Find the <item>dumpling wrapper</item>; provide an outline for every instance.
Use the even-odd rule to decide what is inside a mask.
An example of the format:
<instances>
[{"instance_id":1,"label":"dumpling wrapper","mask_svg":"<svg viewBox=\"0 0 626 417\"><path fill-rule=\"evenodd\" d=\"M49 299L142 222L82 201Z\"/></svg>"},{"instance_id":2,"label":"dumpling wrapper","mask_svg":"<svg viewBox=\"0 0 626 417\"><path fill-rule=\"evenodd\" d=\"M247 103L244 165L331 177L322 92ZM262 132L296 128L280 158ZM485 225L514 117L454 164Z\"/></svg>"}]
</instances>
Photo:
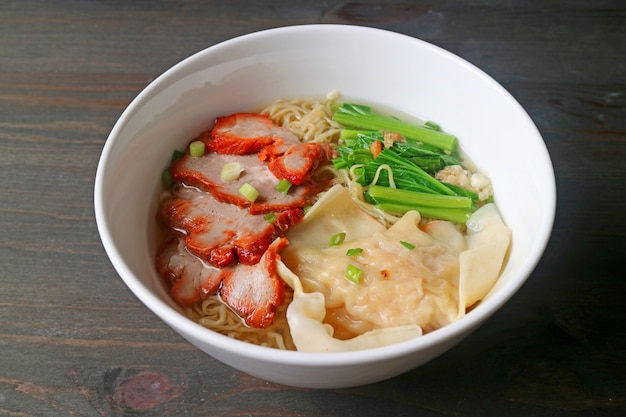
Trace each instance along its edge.
<instances>
[{"instance_id":1,"label":"dumpling wrapper","mask_svg":"<svg viewBox=\"0 0 626 417\"><path fill-rule=\"evenodd\" d=\"M335 185L328 190L307 212L302 222L297 225L297 232L288 232L288 237L291 247L304 247L316 249L328 248L330 237L339 232L346 232L346 241L370 236L376 232L386 230L385 226L364 212L351 198L347 189L340 185Z\"/></svg>"},{"instance_id":2,"label":"dumpling wrapper","mask_svg":"<svg viewBox=\"0 0 626 417\"><path fill-rule=\"evenodd\" d=\"M341 340L333 337L334 329L329 325L323 323L326 313L325 300L323 295L319 292L305 293L302 288L298 277L289 270L283 263L279 261L277 273L294 289L294 298L287 309L287 318L290 328L290 332L298 351L307 352L344 352L361 350L385 346L402 342L413 339L422 335L421 327L414 325L373 330L351 339Z\"/></svg>"},{"instance_id":3,"label":"dumpling wrapper","mask_svg":"<svg viewBox=\"0 0 626 417\"><path fill-rule=\"evenodd\" d=\"M437 249L437 241L458 259L454 274L447 273L446 291L439 291L443 296L431 295L426 310L433 310L435 305L445 310L438 323L440 327L465 315L465 308L486 294L497 279L511 234L500 219L495 207L479 210L470 220L471 232L466 240L449 222L430 222L423 232L417 228L419 213L410 212L388 230L361 210L353 201L344 187L334 186L310 211L302 222L287 234L291 244L286 254L304 256L300 261L319 264L321 251L328 250L329 237L341 230L346 233L346 242L356 241L365 245L387 240L410 239L419 235L418 244L431 245ZM411 324L375 329L345 340L333 337L334 328L325 322L328 300L318 291L305 292L299 277L283 263L279 262L278 273L294 290L294 299L287 310L287 317L293 339L299 351L324 352L350 351L384 346L401 342L420 336L423 332L419 325ZM394 255L384 254L382 258L394 259ZM434 287L443 287L440 279ZM333 259L341 261L336 252ZM344 247L336 249L345 253ZM481 266L485 261L491 265ZM340 206L344 210L335 210ZM345 283L337 282L345 287Z\"/></svg>"},{"instance_id":4,"label":"dumpling wrapper","mask_svg":"<svg viewBox=\"0 0 626 417\"><path fill-rule=\"evenodd\" d=\"M501 272L506 254L511 243L511 231L503 222L495 205L490 203L483 206L472 215L466 224L467 228L466 239L469 248L460 254L460 281L459 286L460 300L464 302L464 306L468 307L483 299L495 284Z\"/></svg>"}]
</instances>

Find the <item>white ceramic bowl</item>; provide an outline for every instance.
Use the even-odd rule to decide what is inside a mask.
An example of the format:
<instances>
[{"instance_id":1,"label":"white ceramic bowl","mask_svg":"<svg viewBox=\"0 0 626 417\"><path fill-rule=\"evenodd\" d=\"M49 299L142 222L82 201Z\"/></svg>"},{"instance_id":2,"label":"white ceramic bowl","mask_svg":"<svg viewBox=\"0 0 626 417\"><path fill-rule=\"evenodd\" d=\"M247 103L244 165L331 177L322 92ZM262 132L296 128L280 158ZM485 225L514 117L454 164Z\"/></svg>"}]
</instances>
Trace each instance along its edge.
<instances>
[{"instance_id":1,"label":"white ceramic bowl","mask_svg":"<svg viewBox=\"0 0 626 417\"><path fill-rule=\"evenodd\" d=\"M98 167L95 184L95 210L98 229L106 251L114 267L132 292L154 313L191 343L220 361L246 373L270 381L300 387L325 388L354 386L383 380L413 369L448 350L473 331L495 312L517 291L533 270L545 249L553 225L556 197L553 168L542 138L528 115L508 92L482 71L456 56L430 44L404 35L363 27L335 25L305 25L268 30L243 36L215 45L192 56L167 71L144 89L123 113L108 137ZM336 88L344 99L396 110L438 122L447 131L457 135L464 150L492 178L499 210L512 232L512 246L508 262L496 286L480 305L459 321L417 339L387 347L348 353L317 353L285 352L236 341L206 329L186 318L170 298L155 270L155 209L161 172L167 164L173 149L183 147L191 138L210 127L216 116L258 109L272 100L283 97L322 97Z\"/></svg>"}]
</instances>

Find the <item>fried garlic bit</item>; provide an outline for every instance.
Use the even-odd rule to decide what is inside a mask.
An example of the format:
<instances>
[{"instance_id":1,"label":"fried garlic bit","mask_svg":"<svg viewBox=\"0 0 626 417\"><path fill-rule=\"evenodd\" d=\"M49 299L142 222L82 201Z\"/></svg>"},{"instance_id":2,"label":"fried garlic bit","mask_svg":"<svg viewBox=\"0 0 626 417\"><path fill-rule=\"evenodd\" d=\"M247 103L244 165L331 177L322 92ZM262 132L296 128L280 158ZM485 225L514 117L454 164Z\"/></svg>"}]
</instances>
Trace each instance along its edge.
<instances>
[{"instance_id":1,"label":"fried garlic bit","mask_svg":"<svg viewBox=\"0 0 626 417\"><path fill-rule=\"evenodd\" d=\"M383 134L384 147L386 148L390 148L395 142L405 142L406 140L403 136L397 133L393 132L388 132L384 131Z\"/></svg>"}]
</instances>

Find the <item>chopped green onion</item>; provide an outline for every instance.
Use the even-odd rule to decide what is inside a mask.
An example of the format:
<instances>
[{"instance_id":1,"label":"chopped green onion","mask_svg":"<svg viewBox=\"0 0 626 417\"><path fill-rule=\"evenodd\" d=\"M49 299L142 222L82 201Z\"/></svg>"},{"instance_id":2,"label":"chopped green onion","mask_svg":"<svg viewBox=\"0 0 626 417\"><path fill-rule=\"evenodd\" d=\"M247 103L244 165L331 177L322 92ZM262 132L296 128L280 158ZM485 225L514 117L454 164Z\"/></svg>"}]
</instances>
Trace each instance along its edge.
<instances>
[{"instance_id":1,"label":"chopped green onion","mask_svg":"<svg viewBox=\"0 0 626 417\"><path fill-rule=\"evenodd\" d=\"M362 273L363 271L357 267L351 264L348 264L345 271L344 276L349 280L357 284L361 284Z\"/></svg>"},{"instance_id":2,"label":"chopped green onion","mask_svg":"<svg viewBox=\"0 0 626 417\"><path fill-rule=\"evenodd\" d=\"M276 221L277 217L275 213L274 212L270 212L264 215L264 220L271 224L272 224Z\"/></svg>"},{"instance_id":3,"label":"chopped green onion","mask_svg":"<svg viewBox=\"0 0 626 417\"><path fill-rule=\"evenodd\" d=\"M415 245L412 244L408 242L404 241L400 241L401 244L408 249L411 250L415 249Z\"/></svg>"},{"instance_id":4,"label":"chopped green onion","mask_svg":"<svg viewBox=\"0 0 626 417\"><path fill-rule=\"evenodd\" d=\"M329 246L336 246L340 244L345 240L346 235L347 234L343 232L333 235L330 239Z\"/></svg>"},{"instance_id":5,"label":"chopped green onion","mask_svg":"<svg viewBox=\"0 0 626 417\"><path fill-rule=\"evenodd\" d=\"M221 170L220 176L223 181L233 181L237 180L240 176L244 169L242 164L238 162L231 162L224 165Z\"/></svg>"},{"instance_id":6,"label":"chopped green onion","mask_svg":"<svg viewBox=\"0 0 626 417\"><path fill-rule=\"evenodd\" d=\"M253 186L248 183L244 183L239 189L239 193L243 195L248 201L253 202L258 198L260 194Z\"/></svg>"},{"instance_id":7,"label":"chopped green onion","mask_svg":"<svg viewBox=\"0 0 626 417\"><path fill-rule=\"evenodd\" d=\"M277 191L283 194L287 194L289 190L292 185L292 183L286 179L281 179L278 183L275 188L276 190Z\"/></svg>"},{"instance_id":8,"label":"chopped green onion","mask_svg":"<svg viewBox=\"0 0 626 417\"><path fill-rule=\"evenodd\" d=\"M348 249L346 253L346 256L355 256L360 255L363 251L363 249L361 248L350 248L352 249Z\"/></svg>"},{"instance_id":9,"label":"chopped green onion","mask_svg":"<svg viewBox=\"0 0 626 417\"><path fill-rule=\"evenodd\" d=\"M199 141L194 141L190 143L189 148L189 152L190 156L195 157L200 157L204 155L205 153L205 146L204 142L197 140Z\"/></svg>"}]
</instances>

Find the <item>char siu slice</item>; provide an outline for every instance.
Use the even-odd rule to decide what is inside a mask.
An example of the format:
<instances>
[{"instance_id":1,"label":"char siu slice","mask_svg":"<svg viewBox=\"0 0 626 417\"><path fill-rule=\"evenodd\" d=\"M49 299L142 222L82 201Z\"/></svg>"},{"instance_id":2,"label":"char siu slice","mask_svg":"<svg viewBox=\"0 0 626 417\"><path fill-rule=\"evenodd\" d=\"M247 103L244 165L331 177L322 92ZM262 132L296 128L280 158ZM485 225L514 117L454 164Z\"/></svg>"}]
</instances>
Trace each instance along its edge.
<instances>
[{"instance_id":1,"label":"char siu slice","mask_svg":"<svg viewBox=\"0 0 626 417\"><path fill-rule=\"evenodd\" d=\"M173 189L174 196L162 204L158 217L168 227L184 235L187 249L195 255L216 267L223 267L234 264L238 260L244 264L256 264L267 248L276 237L282 235L282 230L301 220L300 208L293 213L287 212L278 213L279 224L271 224L261 215L253 215L237 206L217 201L211 194L191 187L178 186Z\"/></svg>"},{"instance_id":2,"label":"char siu slice","mask_svg":"<svg viewBox=\"0 0 626 417\"><path fill-rule=\"evenodd\" d=\"M157 255L157 269L161 276L167 280L170 285L170 292L174 300L181 305L189 305L200 301L211 295L216 294L223 279L233 273L231 268L219 269L206 264L192 254L185 248L184 239L175 237L166 241L161 247Z\"/></svg>"},{"instance_id":3,"label":"char siu slice","mask_svg":"<svg viewBox=\"0 0 626 417\"><path fill-rule=\"evenodd\" d=\"M193 157L186 155L172 163L170 172L175 181L179 181L212 193L217 200L243 207L249 207L251 213L255 214L281 211L304 207L311 204L313 197L319 193L324 185L312 182L291 188L287 195L275 190L279 180L272 174L267 165L259 160L256 155L227 155L215 153L208 153L201 157ZM220 175L222 167L228 163L240 163L244 168L238 179L231 181L222 180ZM238 192L244 183L248 183L261 193L253 204Z\"/></svg>"},{"instance_id":4,"label":"char siu slice","mask_svg":"<svg viewBox=\"0 0 626 417\"><path fill-rule=\"evenodd\" d=\"M244 317L247 323L252 327L261 328L267 327L274 320L276 308L284 303L285 295L284 284L276 272L277 262L280 258L278 252L288 244L286 238L278 238L270 245L257 265L239 265L232 274L224 278L220 291L221 298L234 310Z\"/></svg>"},{"instance_id":5,"label":"char siu slice","mask_svg":"<svg viewBox=\"0 0 626 417\"><path fill-rule=\"evenodd\" d=\"M273 123L270 117L256 113L237 113L223 117L218 117L213 128L209 133L205 132L199 139L205 142L206 146L209 151L225 154L235 154L239 155L256 153L279 138L288 141L298 142L298 138L289 130Z\"/></svg>"},{"instance_id":6,"label":"char siu slice","mask_svg":"<svg viewBox=\"0 0 626 417\"><path fill-rule=\"evenodd\" d=\"M334 151L328 144L324 144L311 142L307 143L294 142L290 142L277 139L274 143L262 149L258 156L259 160L267 162L269 170L279 179L288 179L292 184L299 185L311 179L319 165L329 161L335 156Z\"/></svg>"}]
</instances>

